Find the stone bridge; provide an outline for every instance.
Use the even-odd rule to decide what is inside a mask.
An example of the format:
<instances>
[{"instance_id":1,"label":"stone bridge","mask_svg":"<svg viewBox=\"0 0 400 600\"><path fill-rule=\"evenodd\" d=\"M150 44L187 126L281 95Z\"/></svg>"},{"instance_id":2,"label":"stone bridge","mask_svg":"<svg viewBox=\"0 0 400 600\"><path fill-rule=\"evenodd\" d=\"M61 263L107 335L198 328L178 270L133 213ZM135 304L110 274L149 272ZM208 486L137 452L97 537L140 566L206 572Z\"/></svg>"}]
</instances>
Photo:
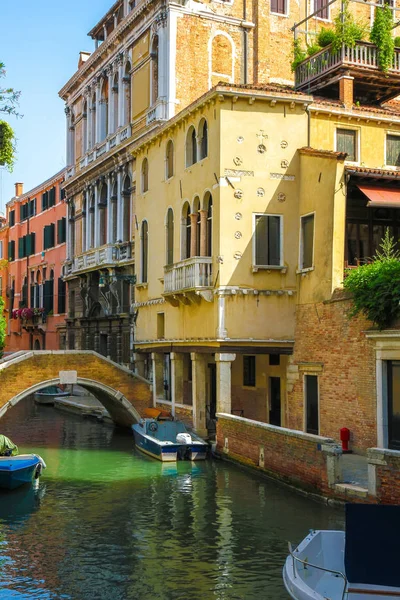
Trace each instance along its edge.
<instances>
[{"instance_id":1,"label":"stone bridge","mask_svg":"<svg viewBox=\"0 0 400 600\"><path fill-rule=\"evenodd\" d=\"M4 415L7 410L24 398L44 387L60 383L60 376L75 379L75 382L93 394L103 405L107 410L115 423L122 426L128 426L138 421L143 410L152 405L152 395L150 382L134 374L128 369L104 357L93 351L29 351L16 353L0 361L0 417ZM61 372L68 372L62 376Z\"/></svg>"}]
</instances>

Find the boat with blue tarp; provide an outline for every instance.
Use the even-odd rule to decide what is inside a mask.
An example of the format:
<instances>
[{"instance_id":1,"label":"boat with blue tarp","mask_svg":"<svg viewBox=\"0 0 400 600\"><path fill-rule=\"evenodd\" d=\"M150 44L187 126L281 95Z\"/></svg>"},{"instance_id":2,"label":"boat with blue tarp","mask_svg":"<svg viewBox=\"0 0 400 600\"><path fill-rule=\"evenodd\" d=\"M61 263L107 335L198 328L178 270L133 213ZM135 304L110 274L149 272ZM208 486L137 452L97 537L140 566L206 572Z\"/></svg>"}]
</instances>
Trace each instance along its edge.
<instances>
[{"instance_id":1,"label":"boat with blue tarp","mask_svg":"<svg viewBox=\"0 0 400 600\"><path fill-rule=\"evenodd\" d=\"M39 455L33 454L19 454L18 448L10 439L3 435L0 435L0 488L12 490L24 484L31 483L34 479L38 479L46 465L44 461Z\"/></svg>"},{"instance_id":2,"label":"boat with blue tarp","mask_svg":"<svg viewBox=\"0 0 400 600\"><path fill-rule=\"evenodd\" d=\"M192 461L203 460L207 457L208 445L204 440L192 432L188 431L184 423L160 411L155 411L154 416L141 419L139 423L132 426L136 447L144 453L164 462L173 462L179 460L188 460Z\"/></svg>"},{"instance_id":3,"label":"boat with blue tarp","mask_svg":"<svg viewBox=\"0 0 400 600\"><path fill-rule=\"evenodd\" d=\"M286 588L293 600L383 600L389 597L400 597L400 571L398 567L400 555L396 533L400 527L400 506L346 504L346 531L312 530L294 550L289 543L289 555L286 560L283 571L283 580Z\"/></svg>"}]
</instances>

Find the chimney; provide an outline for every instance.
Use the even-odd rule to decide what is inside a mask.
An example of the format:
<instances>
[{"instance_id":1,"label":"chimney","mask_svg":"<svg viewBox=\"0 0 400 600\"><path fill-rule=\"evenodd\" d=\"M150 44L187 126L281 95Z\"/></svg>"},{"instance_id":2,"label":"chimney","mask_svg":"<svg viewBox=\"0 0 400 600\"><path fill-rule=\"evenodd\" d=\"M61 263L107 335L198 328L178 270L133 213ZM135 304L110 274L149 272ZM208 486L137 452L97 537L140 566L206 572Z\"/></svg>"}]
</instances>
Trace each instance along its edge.
<instances>
[{"instance_id":1,"label":"chimney","mask_svg":"<svg viewBox=\"0 0 400 600\"><path fill-rule=\"evenodd\" d=\"M22 195L23 193L23 188L24 184L20 182L19 183L15 183L15 196L18 197Z\"/></svg>"},{"instance_id":2,"label":"chimney","mask_svg":"<svg viewBox=\"0 0 400 600\"><path fill-rule=\"evenodd\" d=\"M346 108L352 108L354 101L353 93L354 89L354 77L349 75L345 75L339 78L339 96L340 100Z\"/></svg>"},{"instance_id":3,"label":"chimney","mask_svg":"<svg viewBox=\"0 0 400 600\"><path fill-rule=\"evenodd\" d=\"M79 70L86 61L87 61L90 56L90 52L81 51L79 54L78 68Z\"/></svg>"}]
</instances>

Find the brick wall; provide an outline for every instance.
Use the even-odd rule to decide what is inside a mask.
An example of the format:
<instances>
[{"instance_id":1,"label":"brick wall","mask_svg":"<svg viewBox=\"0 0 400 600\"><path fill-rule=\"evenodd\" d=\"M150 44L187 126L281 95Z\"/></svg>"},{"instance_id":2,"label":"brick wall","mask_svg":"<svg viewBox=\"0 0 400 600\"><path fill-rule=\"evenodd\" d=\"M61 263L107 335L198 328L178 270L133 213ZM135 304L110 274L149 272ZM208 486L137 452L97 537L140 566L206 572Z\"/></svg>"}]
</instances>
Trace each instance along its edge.
<instances>
[{"instance_id":1,"label":"brick wall","mask_svg":"<svg viewBox=\"0 0 400 600\"><path fill-rule=\"evenodd\" d=\"M400 451L375 448L368 449L369 472L370 480L375 492L377 502L384 504L393 504L400 505Z\"/></svg>"},{"instance_id":2,"label":"brick wall","mask_svg":"<svg viewBox=\"0 0 400 600\"><path fill-rule=\"evenodd\" d=\"M1 364L0 373L1 382L0 397L0 409L8 402L29 388L42 382L57 379L61 370L76 370L79 378L96 381L122 393L140 414L146 407L151 406L152 397L150 385L146 381L139 378L109 361L92 353L80 353L44 352L42 353L27 353L27 358L19 362L13 361Z\"/></svg>"},{"instance_id":3,"label":"brick wall","mask_svg":"<svg viewBox=\"0 0 400 600\"><path fill-rule=\"evenodd\" d=\"M304 375L313 373L319 376L320 434L338 440L340 427L348 427L351 432L351 446L355 449L363 450L376 445L376 364L373 344L366 337L364 332L371 328L371 323L361 317L354 319L348 317L352 302L338 291L330 302L297 306L297 312L294 353L288 367L287 390L287 426L293 429L304 430Z\"/></svg>"},{"instance_id":4,"label":"brick wall","mask_svg":"<svg viewBox=\"0 0 400 600\"><path fill-rule=\"evenodd\" d=\"M265 424L229 415L219 414L217 424L217 447L218 451L241 463L258 469L282 481L313 492L318 492L324 495L332 495L333 493L328 482L327 457L324 447L330 448L332 440Z\"/></svg>"}]
</instances>

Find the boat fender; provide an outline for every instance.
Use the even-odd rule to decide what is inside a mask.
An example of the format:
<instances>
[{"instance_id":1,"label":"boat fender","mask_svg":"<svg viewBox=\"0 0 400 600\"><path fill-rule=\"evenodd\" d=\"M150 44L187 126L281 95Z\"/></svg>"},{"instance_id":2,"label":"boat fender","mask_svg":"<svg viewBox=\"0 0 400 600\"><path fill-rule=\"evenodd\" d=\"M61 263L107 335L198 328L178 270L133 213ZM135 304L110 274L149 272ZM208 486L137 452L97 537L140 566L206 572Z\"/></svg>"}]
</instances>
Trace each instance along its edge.
<instances>
[{"instance_id":1,"label":"boat fender","mask_svg":"<svg viewBox=\"0 0 400 600\"><path fill-rule=\"evenodd\" d=\"M42 472L42 466L40 462L36 467L34 478L37 479L39 478Z\"/></svg>"},{"instance_id":2,"label":"boat fender","mask_svg":"<svg viewBox=\"0 0 400 600\"><path fill-rule=\"evenodd\" d=\"M156 432L158 429L158 425L156 421L151 421L153 422L149 423L148 429L153 432Z\"/></svg>"}]
</instances>

